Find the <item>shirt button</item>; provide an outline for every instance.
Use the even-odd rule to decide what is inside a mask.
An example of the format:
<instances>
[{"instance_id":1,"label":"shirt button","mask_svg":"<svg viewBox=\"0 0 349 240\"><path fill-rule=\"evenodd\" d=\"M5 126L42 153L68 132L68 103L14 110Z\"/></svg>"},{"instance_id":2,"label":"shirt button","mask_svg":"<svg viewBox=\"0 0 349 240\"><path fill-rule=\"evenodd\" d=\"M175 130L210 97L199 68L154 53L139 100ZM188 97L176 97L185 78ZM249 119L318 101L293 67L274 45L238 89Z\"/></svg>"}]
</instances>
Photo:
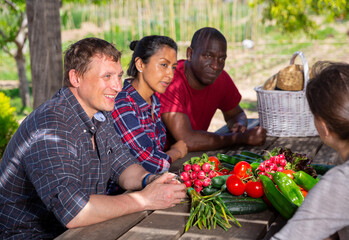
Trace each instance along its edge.
<instances>
[{"instance_id":1,"label":"shirt button","mask_svg":"<svg viewBox=\"0 0 349 240\"><path fill-rule=\"evenodd\" d=\"M85 129L82 131L85 133L88 131Z\"/></svg>"},{"instance_id":2,"label":"shirt button","mask_svg":"<svg viewBox=\"0 0 349 240\"><path fill-rule=\"evenodd\" d=\"M91 126L91 130L94 130L96 128L92 127Z\"/></svg>"}]
</instances>

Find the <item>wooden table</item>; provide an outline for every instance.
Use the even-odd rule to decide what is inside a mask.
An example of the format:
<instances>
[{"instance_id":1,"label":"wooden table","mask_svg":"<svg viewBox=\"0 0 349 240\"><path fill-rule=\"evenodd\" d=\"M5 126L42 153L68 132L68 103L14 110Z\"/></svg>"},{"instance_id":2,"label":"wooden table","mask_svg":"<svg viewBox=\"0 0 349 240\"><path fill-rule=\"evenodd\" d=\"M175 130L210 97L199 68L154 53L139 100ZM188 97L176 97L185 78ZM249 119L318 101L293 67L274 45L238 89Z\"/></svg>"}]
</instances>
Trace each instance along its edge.
<instances>
[{"instance_id":1,"label":"wooden table","mask_svg":"<svg viewBox=\"0 0 349 240\"><path fill-rule=\"evenodd\" d=\"M184 232L185 223L189 214L190 203L185 203L166 210L146 211L132 214L82 228L70 229L55 239L82 239L86 240L91 239L107 240L112 239L164 239L168 240L173 239L179 239L183 240L188 239L268 239L283 226L286 222L279 214L270 210L255 214L241 215L234 215L243 227L240 228L235 225L227 231L225 231L219 227L209 230L201 230L196 227L191 228L188 232ZM251 146L238 146L230 148L206 152L210 156L215 155L218 153L235 154L239 153L243 150L247 150L264 155L265 150L270 150L277 146L290 148L294 152L305 153L309 156L313 157L313 163L320 163L336 165L339 158L336 152L322 143L320 137L288 138L268 137L266 143L262 146L253 147ZM203 152L191 152L184 158L176 161L171 167L170 172L179 173L182 169L182 163L194 156L201 156Z\"/></svg>"}]
</instances>

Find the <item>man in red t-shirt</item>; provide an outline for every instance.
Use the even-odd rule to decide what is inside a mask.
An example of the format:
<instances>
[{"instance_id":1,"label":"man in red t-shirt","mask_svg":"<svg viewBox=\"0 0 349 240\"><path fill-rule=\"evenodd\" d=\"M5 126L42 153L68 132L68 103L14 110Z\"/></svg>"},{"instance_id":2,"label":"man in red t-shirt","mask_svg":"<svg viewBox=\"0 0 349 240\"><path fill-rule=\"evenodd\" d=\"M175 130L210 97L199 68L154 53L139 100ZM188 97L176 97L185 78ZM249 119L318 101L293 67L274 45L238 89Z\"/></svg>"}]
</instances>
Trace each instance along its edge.
<instances>
[{"instance_id":1,"label":"man in red t-shirt","mask_svg":"<svg viewBox=\"0 0 349 240\"><path fill-rule=\"evenodd\" d=\"M187 48L187 60L180 60L176 69L173 80L167 89L165 93L160 96L162 119L166 126L169 133L168 141L175 140L185 140L189 151L202 151L213 150L237 144L262 145L265 142L266 134L265 128L257 127L247 130L247 118L244 112L239 105L241 99L241 95L230 77L223 69L227 55L227 43L225 38L217 29L206 27L197 31L193 36L190 47ZM222 134L207 132L210 122L217 109L221 110L227 123L230 133Z\"/></svg>"}]
</instances>

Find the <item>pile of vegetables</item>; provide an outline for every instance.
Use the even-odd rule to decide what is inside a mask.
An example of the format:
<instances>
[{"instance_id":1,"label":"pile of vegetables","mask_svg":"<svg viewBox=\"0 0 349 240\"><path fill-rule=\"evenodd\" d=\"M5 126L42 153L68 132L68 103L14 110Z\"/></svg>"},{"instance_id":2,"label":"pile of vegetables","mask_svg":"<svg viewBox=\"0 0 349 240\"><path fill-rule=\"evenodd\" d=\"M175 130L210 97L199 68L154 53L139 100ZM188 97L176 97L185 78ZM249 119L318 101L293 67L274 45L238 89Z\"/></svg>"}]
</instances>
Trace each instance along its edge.
<instances>
[{"instance_id":1,"label":"pile of vegetables","mask_svg":"<svg viewBox=\"0 0 349 240\"><path fill-rule=\"evenodd\" d=\"M188 193L192 201L190 216L186 226L186 231L191 227L197 225L200 229L204 227L209 229L218 225L226 230L231 226L229 221L234 221L239 227L240 225L233 216L233 214L245 214L261 212L267 209L268 205L274 208L286 219L291 218L297 209L302 203L308 192L318 181L320 176L332 167L328 165L312 164L312 160L305 154L293 153L290 149L278 147L263 155L261 155L247 151L243 151L239 154L231 155L217 153L217 156L209 156L205 153L200 157L194 157L184 163L181 178L188 188Z\"/></svg>"}]
</instances>

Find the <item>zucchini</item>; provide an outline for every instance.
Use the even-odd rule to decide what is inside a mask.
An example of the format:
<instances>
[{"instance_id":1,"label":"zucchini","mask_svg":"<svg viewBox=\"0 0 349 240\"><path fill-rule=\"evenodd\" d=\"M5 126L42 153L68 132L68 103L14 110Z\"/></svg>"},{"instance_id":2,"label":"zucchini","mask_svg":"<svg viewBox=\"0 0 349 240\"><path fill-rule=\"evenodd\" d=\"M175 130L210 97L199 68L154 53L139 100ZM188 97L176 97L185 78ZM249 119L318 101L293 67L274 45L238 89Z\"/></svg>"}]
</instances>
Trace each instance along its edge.
<instances>
[{"instance_id":1,"label":"zucchini","mask_svg":"<svg viewBox=\"0 0 349 240\"><path fill-rule=\"evenodd\" d=\"M234 215L247 214L256 213L264 211L268 208L267 207L266 203L260 198L256 198L246 197L245 196L241 197L232 196L232 194L230 198L224 198L220 196L223 194L219 195L226 206L229 212Z\"/></svg>"},{"instance_id":2,"label":"zucchini","mask_svg":"<svg viewBox=\"0 0 349 240\"><path fill-rule=\"evenodd\" d=\"M311 168L312 166L313 168L316 172L316 173L320 175L324 175L327 171L336 166L332 165L320 164L311 164Z\"/></svg>"}]
</instances>

